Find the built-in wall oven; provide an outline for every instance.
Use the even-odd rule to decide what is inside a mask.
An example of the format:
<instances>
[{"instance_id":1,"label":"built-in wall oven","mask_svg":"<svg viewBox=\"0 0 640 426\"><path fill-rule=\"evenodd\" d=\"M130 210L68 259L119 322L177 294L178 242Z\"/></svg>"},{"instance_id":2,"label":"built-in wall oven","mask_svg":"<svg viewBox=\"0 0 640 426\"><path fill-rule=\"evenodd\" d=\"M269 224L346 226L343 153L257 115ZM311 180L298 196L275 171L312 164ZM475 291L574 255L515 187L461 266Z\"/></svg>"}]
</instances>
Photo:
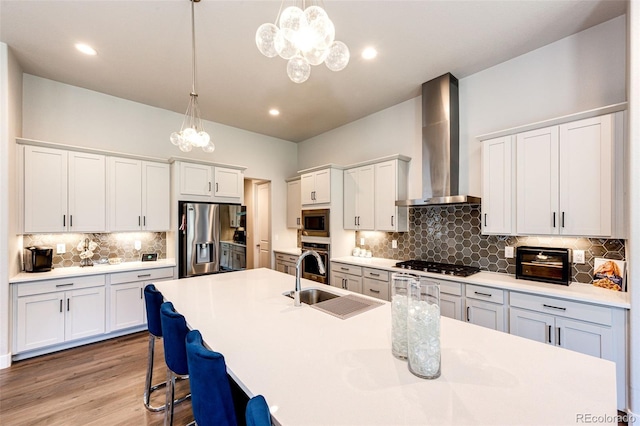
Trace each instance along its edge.
<instances>
[{"instance_id":1,"label":"built-in wall oven","mask_svg":"<svg viewBox=\"0 0 640 426\"><path fill-rule=\"evenodd\" d=\"M302 261L302 277L308 279L325 284L329 284L329 261L330 257L329 244L325 243L311 242L304 242L303 240L301 247L303 252L307 250L313 250L317 252L323 261L325 269L325 273L320 273L317 261L314 256L307 256Z\"/></svg>"}]
</instances>

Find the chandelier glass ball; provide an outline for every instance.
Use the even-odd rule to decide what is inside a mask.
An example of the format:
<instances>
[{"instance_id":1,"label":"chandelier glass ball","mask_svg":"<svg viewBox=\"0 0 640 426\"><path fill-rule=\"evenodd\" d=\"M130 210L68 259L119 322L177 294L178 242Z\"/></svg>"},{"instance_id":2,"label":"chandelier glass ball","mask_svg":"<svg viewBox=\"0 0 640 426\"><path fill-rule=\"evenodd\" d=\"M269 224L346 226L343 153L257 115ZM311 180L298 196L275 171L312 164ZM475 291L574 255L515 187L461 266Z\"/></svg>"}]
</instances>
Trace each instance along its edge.
<instances>
[{"instance_id":1,"label":"chandelier glass ball","mask_svg":"<svg viewBox=\"0 0 640 426\"><path fill-rule=\"evenodd\" d=\"M335 41L335 28L324 9L316 5L312 5L303 10L295 5L285 8L276 20L276 24L266 23L260 26L256 33L256 44L260 52L267 57L279 56L287 61L287 73L290 79L297 83L301 83L309 79L311 66L319 65L324 62L331 71L340 71L346 67L350 58L349 48L343 42Z\"/></svg>"}]
</instances>

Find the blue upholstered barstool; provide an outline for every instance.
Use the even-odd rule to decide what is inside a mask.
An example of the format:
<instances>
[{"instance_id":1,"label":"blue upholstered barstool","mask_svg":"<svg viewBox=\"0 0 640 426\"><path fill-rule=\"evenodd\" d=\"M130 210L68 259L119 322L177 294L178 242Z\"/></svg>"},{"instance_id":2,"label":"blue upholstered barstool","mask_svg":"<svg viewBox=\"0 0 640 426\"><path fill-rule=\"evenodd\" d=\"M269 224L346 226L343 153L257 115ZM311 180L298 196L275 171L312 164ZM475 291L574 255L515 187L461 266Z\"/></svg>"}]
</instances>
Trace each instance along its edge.
<instances>
[{"instance_id":1,"label":"blue upholstered barstool","mask_svg":"<svg viewBox=\"0 0 640 426\"><path fill-rule=\"evenodd\" d=\"M198 330L188 332L186 340L188 366L190 374L190 386L192 398L192 407L195 420L198 426L236 426L237 422L231 389L226 371L226 364L222 354L209 350L204 346L201 334Z\"/></svg>"},{"instance_id":2,"label":"blue upholstered barstool","mask_svg":"<svg viewBox=\"0 0 640 426\"><path fill-rule=\"evenodd\" d=\"M152 380L154 363L155 345L156 340L162 338L162 331L160 315L160 308L163 301L163 297L153 284L149 284L144 289L144 295L149 335L148 366L146 376L144 396L144 407L151 411L161 411L165 409L166 405L159 406L155 407L150 405L150 399L152 392L166 386L166 381L152 386Z\"/></svg>"},{"instance_id":3,"label":"blue upholstered barstool","mask_svg":"<svg viewBox=\"0 0 640 426\"><path fill-rule=\"evenodd\" d=\"M247 426L271 426L271 419L268 405L265 399L262 395L257 395L250 399L247 405L245 417Z\"/></svg>"},{"instance_id":4,"label":"blue upholstered barstool","mask_svg":"<svg viewBox=\"0 0 640 426\"><path fill-rule=\"evenodd\" d=\"M164 425L172 425L173 421L173 414L175 402L175 381L178 376L186 376L189 372L187 363L186 344L185 340L186 336L189 331L184 316L175 311L173 304L170 302L166 302L161 305L160 314L162 328L164 353L167 370L166 407L164 421Z\"/></svg>"}]
</instances>

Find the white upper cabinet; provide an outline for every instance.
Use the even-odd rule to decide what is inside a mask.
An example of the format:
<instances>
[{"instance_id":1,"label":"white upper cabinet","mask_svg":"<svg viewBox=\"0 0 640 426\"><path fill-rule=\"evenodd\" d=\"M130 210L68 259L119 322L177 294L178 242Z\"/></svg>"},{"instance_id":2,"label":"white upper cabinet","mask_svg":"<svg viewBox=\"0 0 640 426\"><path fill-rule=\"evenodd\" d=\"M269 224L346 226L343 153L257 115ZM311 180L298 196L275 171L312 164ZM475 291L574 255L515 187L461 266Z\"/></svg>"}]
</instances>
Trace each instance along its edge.
<instances>
[{"instance_id":1,"label":"white upper cabinet","mask_svg":"<svg viewBox=\"0 0 640 426\"><path fill-rule=\"evenodd\" d=\"M243 169L230 167L223 167L197 163L191 163L177 160L174 164L177 180L178 196L179 200L190 201L215 202L243 203L244 194L244 178Z\"/></svg>"},{"instance_id":2,"label":"white upper cabinet","mask_svg":"<svg viewBox=\"0 0 640 426\"><path fill-rule=\"evenodd\" d=\"M517 234L608 236L612 235L613 175L613 146L612 115L606 115L517 134Z\"/></svg>"},{"instance_id":3,"label":"white upper cabinet","mask_svg":"<svg viewBox=\"0 0 640 426\"><path fill-rule=\"evenodd\" d=\"M375 164L375 230L391 232L406 232L408 229L408 207L399 207L395 205L395 201L407 199L407 171L408 157L406 160L402 159L395 159L382 162Z\"/></svg>"},{"instance_id":4,"label":"white upper cabinet","mask_svg":"<svg viewBox=\"0 0 640 426\"><path fill-rule=\"evenodd\" d=\"M301 229L301 179L296 179L287 182L287 228L292 228Z\"/></svg>"},{"instance_id":5,"label":"white upper cabinet","mask_svg":"<svg viewBox=\"0 0 640 426\"><path fill-rule=\"evenodd\" d=\"M24 233L55 232L100 232L106 229L105 157L101 155L83 153L36 146L24 146Z\"/></svg>"},{"instance_id":6,"label":"white upper cabinet","mask_svg":"<svg viewBox=\"0 0 640 426\"><path fill-rule=\"evenodd\" d=\"M374 202L375 183L374 174L374 164L351 169L344 170L344 229L359 230L373 230L375 225L374 216L375 203Z\"/></svg>"},{"instance_id":7,"label":"white upper cabinet","mask_svg":"<svg viewBox=\"0 0 640 426\"><path fill-rule=\"evenodd\" d=\"M109 156L108 161L110 183L109 188L109 199L110 203L109 226L110 231L138 231L142 230L157 231L167 231L170 227L170 204L169 200L170 176L168 164L151 162Z\"/></svg>"},{"instance_id":8,"label":"white upper cabinet","mask_svg":"<svg viewBox=\"0 0 640 426\"><path fill-rule=\"evenodd\" d=\"M515 162L512 157L515 152L513 148L514 136L506 136L484 141L482 146L483 164L482 222L482 234L491 234L506 235L514 233L515 221L513 217L515 204L512 199Z\"/></svg>"},{"instance_id":9,"label":"white upper cabinet","mask_svg":"<svg viewBox=\"0 0 640 426\"><path fill-rule=\"evenodd\" d=\"M302 205L308 205L330 203L331 201L331 169L328 168L313 172L304 174L301 177L301 201Z\"/></svg>"}]
</instances>

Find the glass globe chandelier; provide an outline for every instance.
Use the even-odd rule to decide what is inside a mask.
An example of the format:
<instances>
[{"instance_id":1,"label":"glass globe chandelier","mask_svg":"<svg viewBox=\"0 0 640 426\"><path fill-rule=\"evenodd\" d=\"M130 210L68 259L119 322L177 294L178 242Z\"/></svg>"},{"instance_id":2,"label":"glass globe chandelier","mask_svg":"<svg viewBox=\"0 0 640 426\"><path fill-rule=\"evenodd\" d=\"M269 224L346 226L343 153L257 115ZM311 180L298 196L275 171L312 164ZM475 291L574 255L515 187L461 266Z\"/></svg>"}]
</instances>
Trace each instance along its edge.
<instances>
[{"instance_id":1,"label":"glass globe chandelier","mask_svg":"<svg viewBox=\"0 0 640 426\"><path fill-rule=\"evenodd\" d=\"M340 71L347 66L350 56L349 50L345 43L335 40L335 28L324 9L314 4L307 7L306 1L302 0L302 8L295 6L296 2L283 10L284 0L282 0L281 6L275 24L267 23L261 25L256 32L256 43L260 52L267 57L279 56L288 61L287 68L287 74L294 83L302 83L310 77L311 65L318 65L324 62L331 71Z\"/></svg>"},{"instance_id":2,"label":"glass globe chandelier","mask_svg":"<svg viewBox=\"0 0 640 426\"><path fill-rule=\"evenodd\" d=\"M201 0L189 0L191 4L192 36L192 89L190 95L190 99L181 128L180 132L173 132L170 136L170 140L172 144L178 146L181 151L186 152L191 151L193 147L201 147L205 152L210 153L215 150L215 146L211 140L209 135L204 129L200 115L200 110L198 104L198 95L196 91L196 61L194 4Z\"/></svg>"}]
</instances>

